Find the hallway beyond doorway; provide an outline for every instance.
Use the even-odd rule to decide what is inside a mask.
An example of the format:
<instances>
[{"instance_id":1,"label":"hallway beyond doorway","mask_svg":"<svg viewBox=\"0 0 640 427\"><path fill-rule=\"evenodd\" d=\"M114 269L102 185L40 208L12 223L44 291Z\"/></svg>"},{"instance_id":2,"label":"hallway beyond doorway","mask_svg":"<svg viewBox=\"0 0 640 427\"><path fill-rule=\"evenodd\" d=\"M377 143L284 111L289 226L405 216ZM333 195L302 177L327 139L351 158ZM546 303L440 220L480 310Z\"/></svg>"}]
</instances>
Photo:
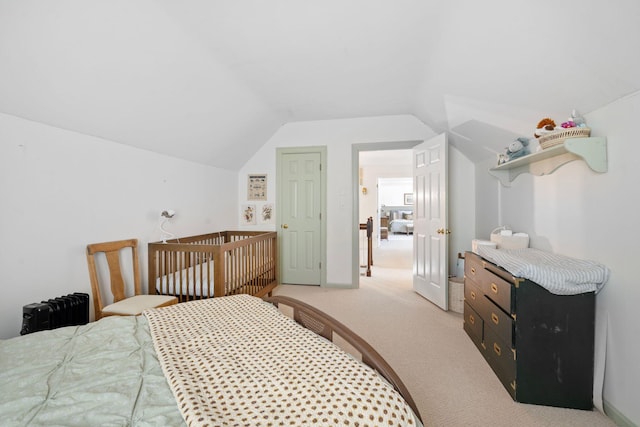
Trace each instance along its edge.
<instances>
[{"instance_id":1,"label":"hallway beyond doorway","mask_svg":"<svg viewBox=\"0 0 640 427\"><path fill-rule=\"evenodd\" d=\"M360 283L377 284L384 284L384 288L393 289L406 289L408 290L412 288L412 263L413 241L411 235L397 234L389 235L389 240L385 240L381 241L379 246L373 248L373 264L371 268L371 276L367 277L361 269Z\"/></svg>"}]
</instances>

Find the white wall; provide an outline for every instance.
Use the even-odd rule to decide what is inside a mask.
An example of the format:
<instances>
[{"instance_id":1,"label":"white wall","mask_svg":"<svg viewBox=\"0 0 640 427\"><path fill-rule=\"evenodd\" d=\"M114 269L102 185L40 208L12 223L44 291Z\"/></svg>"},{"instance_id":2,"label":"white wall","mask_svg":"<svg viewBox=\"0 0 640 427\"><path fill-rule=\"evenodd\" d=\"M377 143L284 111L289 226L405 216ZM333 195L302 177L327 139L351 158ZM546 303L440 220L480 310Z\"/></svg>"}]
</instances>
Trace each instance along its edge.
<instances>
[{"instance_id":1,"label":"white wall","mask_svg":"<svg viewBox=\"0 0 640 427\"><path fill-rule=\"evenodd\" d=\"M406 175L399 175L406 177L401 179L383 179L378 182L378 186L379 202L381 206L404 206L404 195L408 193L413 193L413 177L412 179L413 172L411 169L411 163L404 169L408 169L408 170Z\"/></svg>"},{"instance_id":2,"label":"white wall","mask_svg":"<svg viewBox=\"0 0 640 427\"><path fill-rule=\"evenodd\" d=\"M610 279L597 296L596 309L596 345L598 350L603 350L606 342L606 367L603 400L634 423L640 426L640 409L637 390L640 383L640 327L637 319L640 290L638 283L637 257L640 234L640 220L638 222L640 169L638 163L640 148L636 123L640 114L640 92L598 109L585 116L594 136L606 136L608 145L608 172L603 174L594 173L583 161L570 162L551 175L541 177L521 176L514 181L512 187L501 189L503 222L518 230L527 231L531 236L531 246L578 258L589 259L603 263L611 269ZM595 365L605 362L599 355Z\"/></svg>"},{"instance_id":3,"label":"white wall","mask_svg":"<svg viewBox=\"0 0 640 427\"><path fill-rule=\"evenodd\" d=\"M268 196L275 206L276 147L327 146L327 284L333 286L352 287L352 233L350 233L353 215L352 194L352 144L359 143L386 142L420 140L434 136L433 131L413 116L403 115L353 119L290 123L283 126L247 163L240 171L238 179L239 187L238 200L244 204L246 200L246 176L250 173L265 173L269 175ZM266 229L258 225L249 228Z\"/></svg>"},{"instance_id":4,"label":"white wall","mask_svg":"<svg viewBox=\"0 0 640 427\"><path fill-rule=\"evenodd\" d=\"M40 124L0 113L0 206L2 213L0 220L0 284L2 295L0 302L0 338L15 336L20 332L23 305L75 292L91 292L84 249L88 243L136 237L140 242L144 290L147 272L146 243L159 239L158 221L160 210L170 208L178 212L165 229L181 236L236 227L237 173L156 154L117 143Z\"/></svg>"},{"instance_id":5,"label":"white wall","mask_svg":"<svg viewBox=\"0 0 640 427\"><path fill-rule=\"evenodd\" d=\"M501 190L499 187L501 184L493 176L488 173L489 168L495 166L495 159L493 159L475 164L475 185L476 189L475 206L476 211L475 222L475 233L474 238L488 240L492 230L501 225L506 224L501 216L499 207Z\"/></svg>"},{"instance_id":6,"label":"white wall","mask_svg":"<svg viewBox=\"0 0 640 427\"><path fill-rule=\"evenodd\" d=\"M475 166L458 150L450 144L448 155L449 168L448 177L448 202L449 222L448 227L451 232L449 236L449 275L456 275L457 255L471 249L471 240L475 238L476 228L475 218L476 214L476 205Z\"/></svg>"}]
</instances>

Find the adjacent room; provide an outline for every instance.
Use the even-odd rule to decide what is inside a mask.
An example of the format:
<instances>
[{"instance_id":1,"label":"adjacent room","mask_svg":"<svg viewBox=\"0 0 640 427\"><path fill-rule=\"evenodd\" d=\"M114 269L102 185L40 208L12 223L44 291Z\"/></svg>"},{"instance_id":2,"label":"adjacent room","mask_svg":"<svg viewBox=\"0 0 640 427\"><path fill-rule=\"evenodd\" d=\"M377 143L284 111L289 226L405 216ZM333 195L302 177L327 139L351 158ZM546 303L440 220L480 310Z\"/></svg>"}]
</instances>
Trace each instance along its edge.
<instances>
[{"instance_id":1,"label":"adjacent room","mask_svg":"<svg viewBox=\"0 0 640 427\"><path fill-rule=\"evenodd\" d=\"M178 396L203 396L201 377L229 378L216 362L204 371L167 364L190 357L182 338L205 344L197 363L220 351L222 361L259 353L243 345L261 343L270 371L269 383L336 372L362 369L361 383L377 380L401 408L386 416L414 425L639 426L640 344L635 308L640 299L633 263L640 226L635 217L638 208L635 127L640 116L639 3L525 2L453 0L337 2L160 0L156 1L0 0L0 260L2 296L0 307L0 418L12 425L38 425L48 415L63 425L74 416L96 426L93 403L114 389L109 406L126 412L124 424L195 425L195 414L219 414L204 403L181 413ZM255 325L306 326L296 348L277 344L278 329L266 339L239 339L228 355L205 338L210 330L228 330L218 314L247 316L237 320L253 338ZM66 406L76 383L48 394L28 383L26 371L52 372L65 366L86 379L98 370L122 373L88 392L75 410ZM87 324L33 332L24 326L57 309L54 300L66 296L84 300ZM112 272L139 277L133 282L110 281L115 292L140 293L116 313L104 279ZM546 285L547 270L517 270L519 260L535 255L537 265L558 266L564 282ZM341 337L360 355L331 354L332 365L314 357L340 346ZM261 416L297 403L285 397L262 402ZM61 342L74 342L87 358L56 356ZM102 358L107 343L120 343L127 357ZM366 275L367 222L371 218L371 275ZM115 246L133 254L116 266ZM235 402L235 395L226 384L215 392ZM256 419L240 412L238 424L256 425ZM344 414L322 420L315 424L334 425ZM365 404L355 415L376 417ZM56 384L61 375L31 384ZM224 347L231 337L217 337Z\"/></svg>"},{"instance_id":2,"label":"adjacent room","mask_svg":"<svg viewBox=\"0 0 640 427\"><path fill-rule=\"evenodd\" d=\"M372 218L372 251L375 262L374 270L378 270L385 265L402 265L406 270L411 270L413 246L411 226L413 220L405 218L411 215L413 208L413 182L411 162L411 150L392 149L377 151L362 151L359 156L359 216L361 225L366 223L368 218ZM361 256L360 265L366 269L366 260L367 249L366 230L361 230L359 243Z\"/></svg>"}]
</instances>

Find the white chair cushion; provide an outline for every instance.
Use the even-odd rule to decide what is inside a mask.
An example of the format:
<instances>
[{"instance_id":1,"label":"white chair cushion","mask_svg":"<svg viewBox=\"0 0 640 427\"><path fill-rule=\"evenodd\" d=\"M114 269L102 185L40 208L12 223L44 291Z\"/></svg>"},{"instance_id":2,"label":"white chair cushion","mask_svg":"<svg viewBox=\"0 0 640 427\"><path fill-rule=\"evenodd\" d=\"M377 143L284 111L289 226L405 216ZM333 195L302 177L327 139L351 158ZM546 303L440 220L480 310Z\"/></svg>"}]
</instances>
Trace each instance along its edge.
<instances>
[{"instance_id":1,"label":"white chair cushion","mask_svg":"<svg viewBox=\"0 0 640 427\"><path fill-rule=\"evenodd\" d=\"M138 315L147 309L170 304L175 299L177 303L176 297L161 295L136 295L109 305L103 308L102 312L106 315Z\"/></svg>"}]
</instances>

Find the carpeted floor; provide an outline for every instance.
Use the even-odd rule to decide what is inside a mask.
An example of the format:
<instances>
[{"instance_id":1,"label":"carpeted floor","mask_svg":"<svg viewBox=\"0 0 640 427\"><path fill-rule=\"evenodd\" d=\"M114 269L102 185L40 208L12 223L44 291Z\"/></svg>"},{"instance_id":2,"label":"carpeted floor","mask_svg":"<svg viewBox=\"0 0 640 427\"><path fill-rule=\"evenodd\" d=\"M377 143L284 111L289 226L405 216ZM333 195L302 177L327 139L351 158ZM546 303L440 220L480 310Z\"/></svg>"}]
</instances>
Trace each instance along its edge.
<instances>
[{"instance_id":1,"label":"carpeted floor","mask_svg":"<svg viewBox=\"0 0 640 427\"><path fill-rule=\"evenodd\" d=\"M402 378L417 404L426 426L516 426L520 427L537 426L557 427L614 426L612 422L598 411L587 411L522 404L513 401L482 356L462 329L462 314L443 311L413 291L411 283L411 239L392 238L374 250L374 265L371 278L361 276L360 289L339 289L308 286L280 285L274 293L292 296L315 306L339 320L359 334L379 351Z\"/></svg>"}]
</instances>

